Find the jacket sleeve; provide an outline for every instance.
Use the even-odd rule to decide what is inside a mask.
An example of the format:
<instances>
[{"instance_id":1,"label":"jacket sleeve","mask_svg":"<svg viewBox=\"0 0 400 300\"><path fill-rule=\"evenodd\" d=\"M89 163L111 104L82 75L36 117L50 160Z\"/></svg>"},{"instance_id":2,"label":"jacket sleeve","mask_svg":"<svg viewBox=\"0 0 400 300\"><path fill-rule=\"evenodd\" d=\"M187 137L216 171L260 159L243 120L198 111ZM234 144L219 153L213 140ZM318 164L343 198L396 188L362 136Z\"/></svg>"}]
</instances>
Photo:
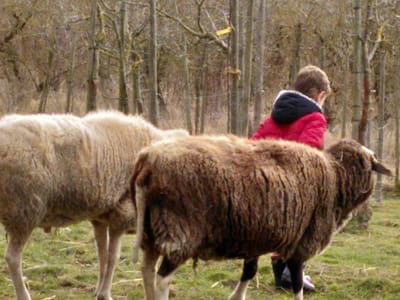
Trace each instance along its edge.
<instances>
[{"instance_id":1,"label":"jacket sleeve","mask_svg":"<svg viewBox=\"0 0 400 300\"><path fill-rule=\"evenodd\" d=\"M264 139L266 135L267 127L266 123L267 123L268 118L262 122L255 133L251 136L251 140L257 140Z\"/></svg>"},{"instance_id":2,"label":"jacket sleeve","mask_svg":"<svg viewBox=\"0 0 400 300\"><path fill-rule=\"evenodd\" d=\"M324 141L324 135L327 127L327 123L326 119L323 114L317 113L312 115L312 119L308 120L305 126L298 139L298 142L306 144L318 149L323 149Z\"/></svg>"}]
</instances>

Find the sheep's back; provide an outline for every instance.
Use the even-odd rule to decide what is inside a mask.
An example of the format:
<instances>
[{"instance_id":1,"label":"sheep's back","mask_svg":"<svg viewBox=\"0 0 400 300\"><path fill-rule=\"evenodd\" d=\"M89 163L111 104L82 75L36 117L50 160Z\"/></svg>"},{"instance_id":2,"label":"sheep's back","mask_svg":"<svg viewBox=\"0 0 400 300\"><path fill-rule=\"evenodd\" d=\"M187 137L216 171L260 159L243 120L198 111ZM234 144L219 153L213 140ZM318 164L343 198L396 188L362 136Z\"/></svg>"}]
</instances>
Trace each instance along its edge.
<instances>
[{"instance_id":1,"label":"sheep's back","mask_svg":"<svg viewBox=\"0 0 400 300\"><path fill-rule=\"evenodd\" d=\"M148 188L148 197L151 208L151 227L161 253L167 252L179 245L191 256L210 257L251 257L272 251L280 251L284 254L290 254L303 234L312 217L319 201L332 202L329 192L320 189L335 179L325 158L321 153L306 146L286 142L260 141L254 142L233 137L191 137L180 141L159 143L145 150L141 154L146 157L151 171L151 182Z\"/></svg>"},{"instance_id":2,"label":"sheep's back","mask_svg":"<svg viewBox=\"0 0 400 300\"><path fill-rule=\"evenodd\" d=\"M131 123L129 117L117 114L106 114L99 120L92 117L88 120L68 115L49 115L11 116L0 119L0 205L6 209L0 211L0 218L3 223L14 222L16 218L32 219L32 223L39 222L51 226L57 226L75 222L103 212L113 207L128 187L136 153L146 144L150 143L150 136L142 132L142 128ZM24 214L20 211L24 206Z\"/></svg>"}]
</instances>

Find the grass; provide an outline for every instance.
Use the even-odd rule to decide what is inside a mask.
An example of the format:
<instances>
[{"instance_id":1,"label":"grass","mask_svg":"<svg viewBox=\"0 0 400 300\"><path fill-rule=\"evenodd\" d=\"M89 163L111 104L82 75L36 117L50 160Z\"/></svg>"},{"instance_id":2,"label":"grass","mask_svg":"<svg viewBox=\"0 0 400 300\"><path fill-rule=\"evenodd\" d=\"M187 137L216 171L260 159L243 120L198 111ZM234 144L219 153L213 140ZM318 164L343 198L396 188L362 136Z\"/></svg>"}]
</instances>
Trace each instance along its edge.
<instances>
[{"instance_id":1,"label":"grass","mask_svg":"<svg viewBox=\"0 0 400 300\"><path fill-rule=\"evenodd\" d=\"M307 265L307 273L311 275L317 287L316 293L306 295L306 299L400 299L400 201L393 199L393 194L380 205L372 204L374 214L368 230L360 231L353 227L335 236L330 248L321 255L312 259ZM46 234L39 230L35 231L24 252L23 266L28 285L34 299L94 299L93 294L97 273L97 262L91 226L86 222L67 228L59 229L51 235ZM200 263L194 272L190 261L179 269L172 283L172 298L178 300L201 299L226 299L240 277L241 261L229 261L219 262L209 261ZM131 247L134 237L129 235L124 238L120 263L114 276L113 295L114 300L131 299L143 299L143 289L138 266L131 263ZM280 300L292 299L291 292L274 290L269 255L260 258L259 272L251 284L248 293L248 299L259 300L276 299ZM15 299L14 291L4 262L0 268L0 299ZM6 241L4 230L0 228L0 251L4 252Z\"/></svg>"}]
</instances>

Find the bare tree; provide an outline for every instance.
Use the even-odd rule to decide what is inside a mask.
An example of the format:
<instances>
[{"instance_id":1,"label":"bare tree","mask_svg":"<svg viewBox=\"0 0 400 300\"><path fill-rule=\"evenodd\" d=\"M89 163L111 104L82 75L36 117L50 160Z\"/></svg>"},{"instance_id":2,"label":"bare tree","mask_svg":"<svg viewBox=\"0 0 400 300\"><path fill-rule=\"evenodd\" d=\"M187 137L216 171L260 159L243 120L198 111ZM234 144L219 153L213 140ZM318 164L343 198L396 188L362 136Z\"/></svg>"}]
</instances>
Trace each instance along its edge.
<instances>
[{"instance_id":1,"label":"bare tree","mask_svg":"<svg viewBox=\"0 0 400 300\"><path fill-rule=\"evenodd\" d=\"M184 107L186 126L188 130L192 135L193 131L193 127L191 114L192 106L191 96L190 89L190 81L189 66L189 62L186 36L184 32L182 32L182 36L181 38L183 46L182 65L183 65L184 75L184 89L183 93L184 101ZM179 15L179 11L177 3L177 1L175 1L175 6L176 14Z\"/></svg>"},{"instance_id":2,"label":"bare tree","mask_svg":"<svg viewBox=\"0 0 400 300\"><path fill-rule=\"evenodd\" d=\"M395 183L397 187L400 185L400 151L400 90L398 86L397 89L397 96L395 96ZM400 54L398 51L396 58L396 70L397 82L400 82ZM397 50L400 51L400 49Z\"/></svg>"},{"instance_id":3,"label":"bare tree","mask_svg":"<svg viewBox=\"0 0 400 300\"><path fill-rule=\"evenodd\" d=\"M136 51L132 50L132 62L131 66L132 78L133 102L133 113L136 114L143 114L144 110L143 105L143 101L141 95L140 73L142 62L142 60L139 55Z\"/></svg>"},{"instance_id":4,"label":"bare tree","mask_svg":"<svg viewBox=\"0 0 400 300\"><path fill-rule=\"evenodd\" d=\"M267 0L259 0L258 17L258 22L256 22L256 30L255 30L257 38L256 39L257 41L255 45L254 83L255 96L253 127L254 128L260 124L261 120L261 115L263 111L263 102L262 98L264 93L263 87L264 79L264 52L265 36L267 12Z\"/></svg>"},{"instance_id":5,"label":"bare tree","mask_svg":"<svg viewBox=\"0 0 400 300\"><path fill-rule=\"evenodd\" d=\"M384 117L384 113L386 92L386 79L385 75L386 63L386 49L383 48L381 51L380 60L379 83L379 92L378 115L378 138L377 157L379 161L382 161L383 157L384 130L385 121ZM376 196L376 200L381 203L382 197L382 177L378 173L377 181Z\"/></svg>"},{"instance_id":6,"label":"bare tree","mask_svg":"<svg viewBox=\"0 0 400 300\"><path fill-rule=\"evenodd\" d=\"M348 70L349 68L349 59L347 58L344 60L346 61L344 71L344 85L343 90L341 94L342 100L342 120L341 133L341 137L344 138L346 137L346 132L348 113L348 98L349 76L350 78Z\"/></svg>"},{"instance_id":7,"label":"bare tree","mask_svg":"<svg viewBox=\"0 0 400 300\"><path fill-rule=\"evenodd\" d=\"M379 26L378 29L377 38L371 51L369 49L369 34L372 16L372 0L366 0L366 12L364 28L363 32L362 45L363 72L364 80L363 78L364 88L364 96L362 106L362 112L359 127L358 141L362 144L366 144L366 134L368 127L369 121L370 99L370 85L371 62L382 39L382 34L383 26ZM370 131L368 129L368 134Z\"/></svg>"},{"instance_id":8,"label":"bare tree","mask_svg":"<svg viewBox=\"0 0 400 300\"><path fill-rule=\"evenodd\" d=\"M231 23L233 28L231 37L230 54L230 67L228 72L231 76L231 83L230 114L230 118L231 122L230 127L232 133L237 134L239 128L238 124L239 106L239 83L241 72L239 68L239 17L239 0L230 0L230 7Z\"/></svg>"},{"instance_id":9,"label":"bare tree","mask_svg":"<svg viewBox=\"0 0 400 300\"><path fill-rule=\"evenodd\" d=\"M254 0L249 0L247 10L246 36L245 53L245 62L244 89L244 98L240 100L242 104L240 109L241 121L241 134L247 136L249 132L249 106L251 99L251 88L252 68L253 46L253 35L254 22L253 18L254 10Z\"/></svg>"},{"instance_id":10,"label":"bare tree","mask_svg":"<svg viewBox=\"0 0 400 300\"><path fill-rule=\"evenodd\" d=\"M91 0L91 15L90 19L91 29L89 36L89 57L87 87L87 111L96 110L97 106L97 91L98 69L98 58L99 60L98 52L98 48L96 38L96 24L97 4L97 0Z\"/></svg>"},{"instance_id":11,"label":"bare tree","mask_svg":"<svg viewBox=\"0 0 400 300\"><path fill-rule=\"evenodd\" d=\"M128 96L126 78L126 57L125 53L126 43L126 29L127 25L126 18L126 2L121 0L120 9L120 30L118 39L119 47L119 106L119 110L127 114L129 111Z\"/></svg>"},{"instance_id":12,"label":"bare tree","mask_svg":"<svg viewBox=\"0 0 400 300\"><path fill-rule=\"evenodd\" d=\"M202 56L197 67L198 71L195 80L195 92L196 96L195 111L195 133L200 134L204 132L205 119L206 105L206 98L204 95L205 76L207 69L207 44L204 40L202 43Z\"/></svg>"},{"instance_id":13,"label":"bare tree","mask_svg":"<svg viewBox=\"0 0 400 300\"><path fill-rule=\"evenodd\" d=\"M69 113L73 112L73 86L74 78L75 60L76 44L76 40L77 39L73 38L72 43L72 47L70 59L70 67L67 82L67 96L65 112Z\"/></svg>"},{"instance_id":14,"label":"bare tree","mask_svg":"<svg viewBox=\"0 0 400 300\"><path fill-rule=\"evenodd\" d=\"M41 95L39 105L38 112L43 114L46 110L47 103L49 90L50 79L52 75L54 63L54 53L55 49L54 48L55 42L52 37L49 38L50 42L50 43L48 51L48 63L47 67Z\"/></svg>"},{"instance_id":15,"label":"bare tree","mask_svg":"<svg viewBox=\"0 0 400 300\"><path fill-rule=\"evenodd\" d=\"M41 0L34 0L32 4L28 11L27 15L24 17L22 17L14 13L13 16L16 20L16 22L9 32L6 33L4 37L0 41L0 52L6 51L5 50L5 46L9 43L20 33L21 33L32 17L34 15L35 9L37 5Z\"/></svg>"},{"instance_id":16,"label":"bare tree","mask_svg":"<svg viewBox=\"0 0 400 300\"><path fill-rule=\"evenodd\" d=\"M358 139L359 132L360 116L361 95L362 87L361 83L362 61L362 33L361 10L361 0L353 0L354 19L353 22L353 61L352 65L353 67L352 72L353 76L352 80L353 84L352 91L353 108L352 123L352 136L354 139Z\"/></svg>"},{"instance_id":17,"label":"bare tree","mask_svg":"<svg viewBox=\"0 0 400 300\"><path fill-rule=\"evenodd\" d=\"M158 124L158 103L157 99L158 95L157 82L157 14L156 10L157 2L156 0L150 0L150 52L149 61L150 87L150 97L149 114L149 118L152 123L157 126Z\"/></svg>"},{"instance_id":18,"label":"bare tree","mask_svg":"<svg viewBox=\"0 0 400 300\"><path fill-rule=\"evenodd\" d=\"M185 116L186 124L187 128L190 133L193 133L193 128L191 115L192 103L190 95L190 82L189 67L189 63L187 47L187 41L185 36L183 32L182 34L183 52L183 64L184 72L185 88L183 93L185 100L184 98L185 108Z\"/></svg>"}]
</instances>

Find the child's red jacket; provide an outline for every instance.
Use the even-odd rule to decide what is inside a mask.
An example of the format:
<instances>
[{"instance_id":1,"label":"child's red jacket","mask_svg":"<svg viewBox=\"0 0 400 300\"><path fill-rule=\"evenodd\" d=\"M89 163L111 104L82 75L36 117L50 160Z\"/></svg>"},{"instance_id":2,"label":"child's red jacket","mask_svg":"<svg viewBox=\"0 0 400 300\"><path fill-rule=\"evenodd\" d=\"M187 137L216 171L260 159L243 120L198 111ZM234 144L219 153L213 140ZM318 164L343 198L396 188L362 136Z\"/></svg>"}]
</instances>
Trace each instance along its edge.
<instances>
[{"instance_id":1,"label":"child's red jacket","mask_svg":"<svg viewBox=\"0 0 400 300\"><path fill-rule=\"evenodd\" d=\"M271 115L265 119L251 138L255 140L268 138L275 139L280 139L299 142L319 149L323 149L324 136L327 126L327 121L320 106L312 99L301 93L296 91L288 91L284 90L279 93L274 103Z\"/></svg>"}]
</instances>

